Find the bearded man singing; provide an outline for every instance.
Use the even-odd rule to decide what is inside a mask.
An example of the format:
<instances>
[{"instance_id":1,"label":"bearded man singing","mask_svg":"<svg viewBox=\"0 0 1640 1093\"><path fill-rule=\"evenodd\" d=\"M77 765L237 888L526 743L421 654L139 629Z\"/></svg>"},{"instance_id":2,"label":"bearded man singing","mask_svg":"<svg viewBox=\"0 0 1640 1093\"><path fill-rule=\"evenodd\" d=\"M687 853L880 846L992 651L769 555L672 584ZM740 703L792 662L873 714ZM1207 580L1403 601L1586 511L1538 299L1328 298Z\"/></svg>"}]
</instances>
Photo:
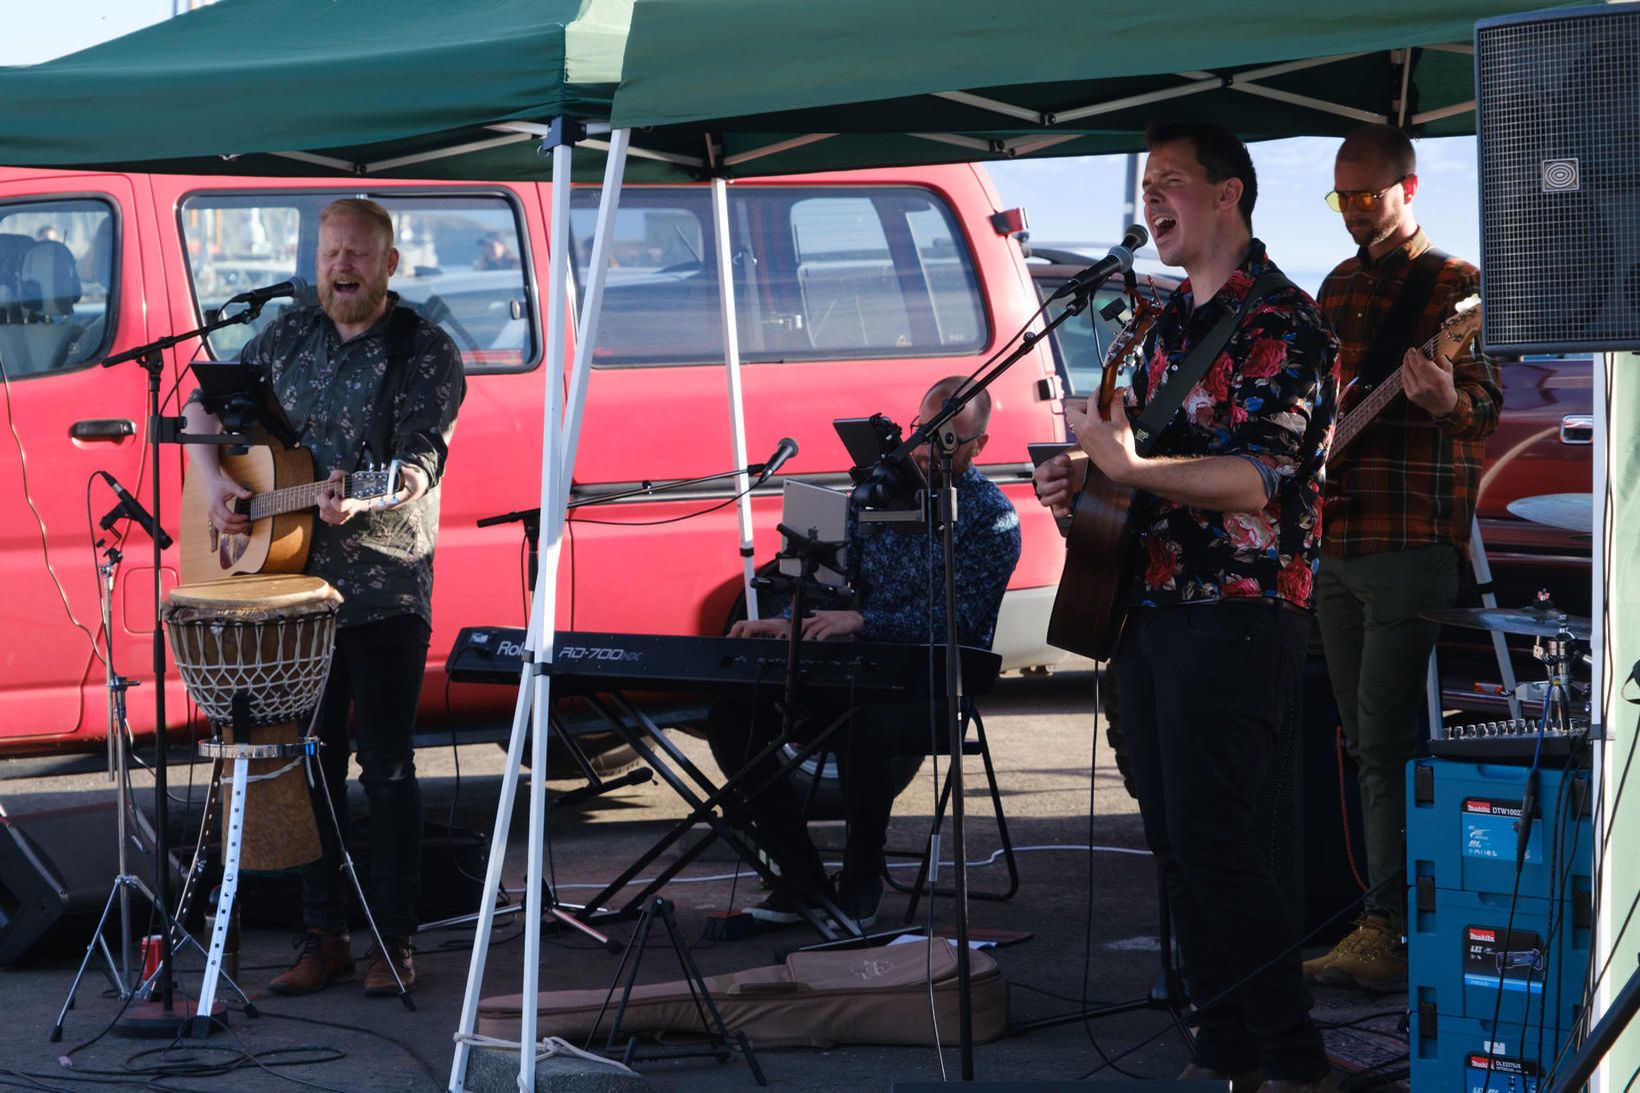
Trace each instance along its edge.
<instances>
[{"instance_id":1,"label":"bearded man singing","mask_svg":"<svg viewBox=\"0 0 1640 1093\"><path fill-rule=\"evenodd\" d=\"M345 832L350 711L373 834L368 901L384 945L372 951L363 987L366 995L392 995L415 985L411 946L420 878L422 807L413 758L412 734L430 633L432 562L439 517L439 486L465 384L460 353L444 330L408 309L387 286L400 261L390 214L374 201L344 198L323 209L317 230L316 281L320 307L296 307L275 318L242 352L242 362L263 376L298 441L330 484L323 490L305 572L328 582L342 593L333 660L319 715L320 759L333 806ZM302 869L304 932L294 965L268 983L275 993L304 994L355 978L339 839L318 789L313 795L324 854ZM209 520L222 533L244 533L250 522L234 505L252 493L223 473L215 445L189 445L190 474L203 476ZM343 477L369 463L384 464L400 461L400 486L392 495L366 500L344 497ZM220 432L220 422L192 400L184 411L190 433Z\"/></svg>"}]
</instances>

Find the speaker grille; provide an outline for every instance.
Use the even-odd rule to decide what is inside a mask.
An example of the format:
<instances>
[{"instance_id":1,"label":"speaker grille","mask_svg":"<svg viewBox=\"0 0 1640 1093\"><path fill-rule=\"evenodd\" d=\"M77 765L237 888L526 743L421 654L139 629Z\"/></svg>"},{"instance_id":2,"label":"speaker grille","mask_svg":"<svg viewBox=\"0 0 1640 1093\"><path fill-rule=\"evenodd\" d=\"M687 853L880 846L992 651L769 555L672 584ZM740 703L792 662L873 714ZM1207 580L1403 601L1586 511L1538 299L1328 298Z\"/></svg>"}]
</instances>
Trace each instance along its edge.
<instances>
[{"instance_id":1,"label":"speaker grille","mask_svg":"<svg viewBox=\"0 0 1640 1093\"><path fill-rule=\"evenodd\" d=\"M1598 351L1640 348L1640 12L1623 7L1578 8L1484 21L1476 29L1476 56L1482 229L1483 343L1493 353Z\"/></svg>"}]
</instances>

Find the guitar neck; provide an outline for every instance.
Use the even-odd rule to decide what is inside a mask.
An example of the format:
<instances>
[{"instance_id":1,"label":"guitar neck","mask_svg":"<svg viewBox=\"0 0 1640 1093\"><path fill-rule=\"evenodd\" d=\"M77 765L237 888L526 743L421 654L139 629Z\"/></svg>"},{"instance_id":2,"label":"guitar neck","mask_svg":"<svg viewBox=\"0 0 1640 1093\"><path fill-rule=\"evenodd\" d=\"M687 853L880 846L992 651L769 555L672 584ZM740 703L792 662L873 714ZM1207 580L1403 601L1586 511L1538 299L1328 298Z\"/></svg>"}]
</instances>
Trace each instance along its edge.
<instances>
[{"instance_id":1,"label":"guitar neck","mask_svg":"<svg viewBox=\"0 0 1640 1093\"><path fill-rule=\"evenodd\" d=\"M1404 390L1404 366L1399 366L1336 426L1329 457L1334 456L1355 439L1362 430L1381 413L1383 409ZM1432 354L1440 338L1438 333L1420 346L1420 352L1427 356Z\"/></svg>"},{"instance_id":2,"label":"guitar neck","mask_svg":"<svg viewBox=\"0 0 1640 1093\"><path fill-rule=\"evenodd\" d=\"M325 480L296 485L254 495L249 502L249 517L252 521L318 506L322 491L329 483Z\"/></svg>"}]
</instances>

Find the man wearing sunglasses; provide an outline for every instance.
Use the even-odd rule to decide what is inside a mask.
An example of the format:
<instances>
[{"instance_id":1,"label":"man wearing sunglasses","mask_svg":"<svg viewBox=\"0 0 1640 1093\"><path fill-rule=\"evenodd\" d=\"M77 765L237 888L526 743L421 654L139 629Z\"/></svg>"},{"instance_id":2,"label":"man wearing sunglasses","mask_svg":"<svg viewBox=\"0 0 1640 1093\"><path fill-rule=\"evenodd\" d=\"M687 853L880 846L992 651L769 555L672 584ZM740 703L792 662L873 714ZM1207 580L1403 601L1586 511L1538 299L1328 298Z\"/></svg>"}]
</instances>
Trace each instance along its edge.
<instances>
[{"instance_id":1,"label":"man wearing sunglasses","mask_svg":"<svg viewBox=\"0 0 1640 1093\"><path fill-rule=\"evenodd\" d=\"M942 550L922 526L860 521L851 514L846 560L855 607L810 611L800 624L803 640L851 639L920 644L943 641L946 632ZM922 754L930 741L927 703L859 707L846 730L833 739L843 793L846 830L844 862L835 891L837 906L863 929L873 924L883 892L884 846L894 798L893 759L904 754ZM1022 550L1018 518L1010 500L972 463L987 444L991 399L983 390L950 421L958 442L951 461L958 499L954 543L957 635L961 644L990 648L1004 591ZM794 875L792 883L746 911L761 922L797 923L805 891L826 891L828 883L798 800L775 789L752 797L746 809L763 842ZM739 770L780 732L780 715L769 706L729 698L714 705L709 722L709 739L716 763L727 774ZM967 378L953 375L934 384L923 397L918 420L931 419L967 384ZM729 636L787 638L789 617L737 621ZM824 725L840 711L811 702L803 711L810 722ZM767 782L777 764L770 759L753 768L748 784ZM930 468L926 445L911 456L926 479Z\"/></svg>"},{"instance_id":2,"label":"man wearing sunglasses","mask_svg":"<svg viewBox=\"0 0 1640 1093\"><path fill-rule=\"evenodd\" d=\"M1418 744L1428 660L1440 628L1419 613L1453 604L1459 587L1459 558L1470 533L1485 439L1496 427L1501 397L1495 365L1478 352L1432 359L1421 351L1461 300L1479 291L1477 267L1434 249L1418 225L1412 204L1420 186L1412 143L1398 129L1373 123L1351 132L1336 155L1334 191L1325 196L1360 249L1326 278L1318 301L1340 336L1340 381L1362 391L1379 386L1401 368L1405 397L1394 400L1328 463L1323 556L1317 583L1317 612L1346 745L1358 768L1370 891L1357 926L1333 950L1303 966L1310 980L1373 991L1405 990L1407 965L1403 946L1405 766ZM1358 392L1348 392L1339 419L1347 419Z\"/></svg>"}]
</instances>

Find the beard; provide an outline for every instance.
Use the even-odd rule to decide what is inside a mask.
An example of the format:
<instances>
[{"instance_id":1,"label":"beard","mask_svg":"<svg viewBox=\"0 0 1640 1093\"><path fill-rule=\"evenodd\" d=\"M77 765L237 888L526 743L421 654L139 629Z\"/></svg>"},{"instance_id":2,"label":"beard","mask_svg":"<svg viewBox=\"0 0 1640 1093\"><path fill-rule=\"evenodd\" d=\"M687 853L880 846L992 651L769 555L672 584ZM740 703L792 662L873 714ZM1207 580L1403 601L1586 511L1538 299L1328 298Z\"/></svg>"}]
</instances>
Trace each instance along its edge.
<instances>
[{"instance_id":1,"label":"beard","mask_svg":"<svg viewBox=\"0 0 1640 1093\"><path fill-rule=\"evenodd\" d=\"M387 286L385 280L378 283L361 282L358 291L350 295L339 295L331 284L323 281L318 288L319 301L324 312L337 324L350 325L366 321L379 314L386 302Z\"/></svg>"},{"instance_id":2,"label":"beard","mask_svg":"<svg viewBox=\"0 0 1640 1093\"><path fill-rule=\"evenodd\" d=\"M1360 246L1371 247L1389 238L1394 234L1396 225L1392 222L1356 221L1346 223L1346 227L1352 239Z\"/></svg>"}]
</instances>

